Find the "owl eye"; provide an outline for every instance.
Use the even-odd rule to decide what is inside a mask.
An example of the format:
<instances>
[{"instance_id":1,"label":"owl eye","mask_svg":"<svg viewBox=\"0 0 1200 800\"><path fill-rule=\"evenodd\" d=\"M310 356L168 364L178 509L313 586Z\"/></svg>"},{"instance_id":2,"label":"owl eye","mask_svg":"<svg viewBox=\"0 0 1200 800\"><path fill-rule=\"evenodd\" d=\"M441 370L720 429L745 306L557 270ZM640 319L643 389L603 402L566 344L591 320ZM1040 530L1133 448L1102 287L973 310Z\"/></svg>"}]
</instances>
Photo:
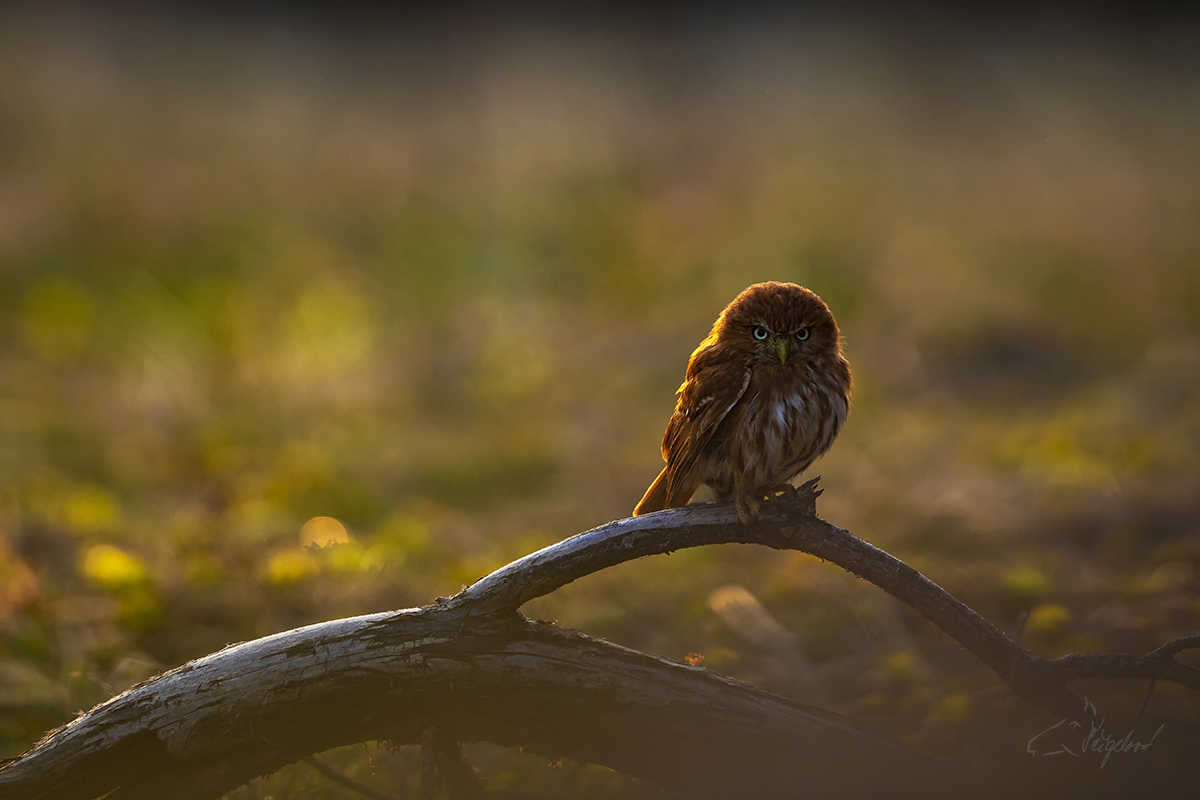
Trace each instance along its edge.
<instances>
[{"instance_id":1,"label":"owl eye","mask_svg":"<svg viewBox=\"0 0 1200 800\"><path fill-rule=\"evenodd\" d=\"M752 335L756 340L760 341L767 340L769 333L767 329L761 326L753 329Z\"/></svg>"},{"instance_id":2,"label":"owl eye","mask_svg":"<svg viewBox=\"0 0 1200 800\"><path fill-rule=\"evenodd\" d=\"M795 335L798 340L803 341L808 339L810 335L810 330L807 328L802 328L797 331Z\"/></svg>"}]
</instances>

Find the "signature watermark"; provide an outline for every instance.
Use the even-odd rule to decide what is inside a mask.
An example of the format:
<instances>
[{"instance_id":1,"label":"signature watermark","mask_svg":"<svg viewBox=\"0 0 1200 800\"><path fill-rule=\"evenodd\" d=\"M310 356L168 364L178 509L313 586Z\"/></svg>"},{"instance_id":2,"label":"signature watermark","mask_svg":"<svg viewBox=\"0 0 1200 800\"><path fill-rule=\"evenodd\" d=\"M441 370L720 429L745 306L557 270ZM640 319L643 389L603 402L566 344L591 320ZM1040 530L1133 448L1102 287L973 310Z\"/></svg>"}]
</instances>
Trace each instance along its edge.
<instances>
[{"instance_id":1,"label":"signature watermark","mask_svg":"<svg viewBox=\"0 0 1200 800\"><path fill-rule=\"evenodd\" d=\"M1082 718L1090 713L1091 719L1080 720L1070 717L1066 717L1028 740L1026 751L1033 756L1052 756L1065 754L1076 757L1091 755L1101 756L1099 768L1103 768L1114 753L1135 753L1148 751L1165 725L1160 724L1147 741L1134 740L1132 728L1119 739L1105 728L1106 718L1098 718L1097 708L1085 698Z\"/></svg>"}]
</instances>

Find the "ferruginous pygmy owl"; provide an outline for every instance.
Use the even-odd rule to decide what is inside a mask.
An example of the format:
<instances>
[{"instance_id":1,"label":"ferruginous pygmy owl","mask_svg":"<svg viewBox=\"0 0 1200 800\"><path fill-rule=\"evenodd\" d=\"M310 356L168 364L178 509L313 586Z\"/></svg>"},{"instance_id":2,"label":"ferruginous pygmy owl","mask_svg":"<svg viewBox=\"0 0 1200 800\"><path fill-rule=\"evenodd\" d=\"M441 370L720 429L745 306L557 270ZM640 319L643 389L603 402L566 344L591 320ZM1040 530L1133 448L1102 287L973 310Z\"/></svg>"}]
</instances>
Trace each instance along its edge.
<instances>
[{"instance_id":1,"label":"ferruginous pygmy owl","mask_svg":"<svg viewBox=\"0 0 1200 800\"><path fill-rule=\"evenodd\" d=\"M827 305L814 293L794 283L768 282L749 286L722 311L707 338L692 353L673 416L668 423L661 447L667 464L635 508L634 516L687 504L702 483L711 486L718 501L733 501L739 520L744 523L758 512L760 501L792 488L791 481L828 450L847 417L851 387L850 368L841 351L840 331Z\"/></svg>"}]
</instances>

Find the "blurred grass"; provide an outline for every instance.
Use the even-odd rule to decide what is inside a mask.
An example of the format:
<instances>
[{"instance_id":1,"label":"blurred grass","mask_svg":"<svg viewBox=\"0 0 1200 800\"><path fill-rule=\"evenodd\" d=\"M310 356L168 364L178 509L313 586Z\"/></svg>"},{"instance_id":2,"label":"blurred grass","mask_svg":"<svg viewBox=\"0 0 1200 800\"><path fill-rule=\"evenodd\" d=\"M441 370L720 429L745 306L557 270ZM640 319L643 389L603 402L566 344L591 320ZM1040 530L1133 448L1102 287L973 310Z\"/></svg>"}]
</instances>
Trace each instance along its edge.
<instances>
[{"instance_id":1,"label":"blurred grass","mask_svg":"<svg viewBox=\"0 0 1200 800\"><path fill-rule=\"evenodd\" d=\"M652 37L536 28L469 28L426 44L401 32L351 40L262 22L187 26L78 12L10 17L0 29L0 669L0 755L16 755L48 728L148 675L233 642L321 619L430 602L533 549L627 513L660 466L658 443L688 356L722 306L749 282L795 280L823 295L843 327L856 381L855 408L842 438L816 470L824 476L823 516L895 552L1041 653L1145 648L1199 630L1200 502L1200 110L1195 103L1196 51L1166 31L1139 50L1099 37L1060 41L970 33L966 45L921 52L872 27L745 24ZM712 668L899 726L915 743L961 749L966 730L1007 754L1038 729L986 692L996 681L937 632L872 589L804 556L722 546L624 565L531 603L526 612L680 660L695 652ZM586 768L550 772L513 752L479 751L494 784L613 796L633 788ZM730 585L788 633L752 642L709 599ZM1196 722L1195 697L1164 692L1159 712ZM317 779L301 764L267 781L280 793ZM1142 690L1108 688L1111 713L1138 707Z\"/></svg>"}]
</instances>

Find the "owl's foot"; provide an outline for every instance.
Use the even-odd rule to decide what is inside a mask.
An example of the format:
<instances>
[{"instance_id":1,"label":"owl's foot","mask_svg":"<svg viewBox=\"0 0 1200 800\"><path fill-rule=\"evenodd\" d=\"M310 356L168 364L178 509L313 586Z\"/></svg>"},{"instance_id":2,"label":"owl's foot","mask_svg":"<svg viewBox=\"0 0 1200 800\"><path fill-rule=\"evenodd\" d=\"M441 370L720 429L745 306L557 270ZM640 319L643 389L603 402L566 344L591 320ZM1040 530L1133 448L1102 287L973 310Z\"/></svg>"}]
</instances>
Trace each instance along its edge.
<instances>
[{"instance_id":1,"label":"owl's foot","mask_svg":"<svg viewBox=\"0 0 1200 800\"><path fill-rule=\"evenodd\" d=\"M797 490L792 484L784 484L773 488L765 493L765 501L769 503L784 502L793 499L796 495Z\"/></svg>"},{"instance_id":2,"label":"owl's foot","mask_svg":"<svg viewBox=\"0 0 1200 800\"><path fill-rule=\"evenodd\" d=\"M768 496L769 500L778 504L781 510L796 511L815 515L815 499L822 493L816 486L820 476L816 476L798 487L790 483L779 486L772 490Z\"/></svg>"},{"instance_id":3,"label":"owl's foot","mask_svg":"<svg viewBox=\"0 0 1200 800\"><path fill-rule=\"evenodd\" d=\"M758 515L759 509L759 499L751 497L737 496L735 499L735 509L739 522L743 524L748 524L750 520Z\"/></svg>"}]
</instances>

